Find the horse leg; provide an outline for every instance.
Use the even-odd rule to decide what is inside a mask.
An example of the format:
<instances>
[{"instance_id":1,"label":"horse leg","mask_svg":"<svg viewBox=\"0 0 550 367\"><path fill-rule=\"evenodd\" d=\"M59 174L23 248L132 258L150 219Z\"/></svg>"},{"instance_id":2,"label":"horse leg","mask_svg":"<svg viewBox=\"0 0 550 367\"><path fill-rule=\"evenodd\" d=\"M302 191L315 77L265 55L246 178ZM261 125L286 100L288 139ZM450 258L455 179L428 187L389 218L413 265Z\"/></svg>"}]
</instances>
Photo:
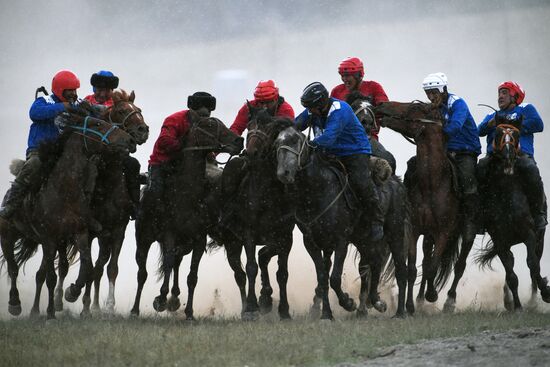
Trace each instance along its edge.
<instances>
[{"instance_id":1,"label":"horse leg","mask_svg":"<svg viewBox=\"0 0 550 367\"><path fill-rule=\"evenodd\" d=\"M17 287L17 280L19 269L16 260L15 262L14 248L17 237L14 231L8 229L9 224L0 220L1 237L0 242L4 258L7 263L8 274L11 281L11 286L9 294L8 309L9 313L14 316L17 316L21 314L21 304Z\"/></svg>"},{"instance_id":2,"label":"horse leg","mask_svg":"<svg viewBox=\"0 0 550 367\"><path fill-rule=\"evenodd\" d=\"M512 293L514 306L514 311L520 311L522 308L521 303L519 299L518 292L518 279L516 275L513 270L514 264L514 258L512 253L509 248L508 249L499 251L498 255L505 269L506 273L506 282L508 286Z\"/></svg>"},{"instance_id":3,"label":"horse leg","mask_svg":"<svg viewBox=\"0 0 550 367\"><path fill-rule=\"evenodd\" d=\"M358 268L361 283L360 288L359 301L359 305L357 309L357 317L362 318L366 318L368 315L367 305L368 293L368 284L369 280L368 277L369 269L366 254L358 249L360 253L360 258Z\"/></svg>"},{"instance_id":4,"label":"horse leg","mask_svg":"<svg viewBox=\"0 0 550 367\"><path fill-rule=\"evenodd\" d=\"M269 263L271 259L276 253L276 247L267 245L261 248L258 253L258 261L260 270L261 280L261 288L259 302L260 311L264 314L269 313L272 309L272 296L273 290L271 286L270 281L268 267Z\"/></svg>"},{"instance_id":5,"label":"horse leg","mask_svg":"<svg viewBox=\"0 0 550 367\"><path fill-rule=\"evenodd\" d=\"M77 236L76 244L77 242L80 258L80 267L78 276L75 282L68 287L65 292L65 299L69 302L74 303L78 298L82 289L88 281L92 279L93 267L90 242L88 240L88 233L86 231Z\"/></svg>"},{"instance_id":6,"label":"horse leg","mask_svg":"<svg viewBox=\"0 0 550 367\"><path fill-rule=\"evenodd\" d=\"M536 236L535 249L535 253L539 261L539 265L543 254L544 246L544 239L545 229L537 230ZM537 305L537 298L538 288L537 281L531 277L531 296L529 302L529 307L535 309L536 309Z\"/></svg>"},{"instance_id":7,"label":"horse leg","mask_svg":"<svg viewBox=\"0 0 550 367\"><path fill-rule=\"evenodd\" d=\"M454 312L456 303L456 290L459 282L462 277L465 270L467 258L471 250L474 241L473 240L464 242L463 241L459 256L455 264L454 269L454 278L451 286L447 294L447 299L445 303L443 308L444 312Z\"/></svg>"},{"instance_id":8,"label":"horse leg","mask_svg":"<svg viewBox=\"0 0 550 367\"><path fill-rule=\"evenodd\" d=\"M395 269L395 276L398 288L398 303L396 313L394 317L403 318L406 316L405 309L405 302L407 283L407 265L405 260L407 247L402 246L405 240L402 236L398 236L395 239L391 238L388 241L392 255Z\"/></svg>"},{"instance_id":9,"label":"horse leg","mask_svg":"<svg viewBox=\"0 0 550 367\"><path fill-rule=\"evenodd\" d=\"M146 267L148 253L150 249L151 245L154 240L151 236L146 236L142 234L140 230L136 227L136 252L135 259L138 266L137 280L138 284L134 304L131 310L131 316L139 316L140 310L140 301L143 288L148 275Z\"/></svg>"},{"instance_id":10,"label":"horse leg","mask_svg":"<svg viewBox=\"0 0 550 367\"><path fill-rule=\"evenodd\" d=\"M342 276L345 258L347 254L348 246L346 243L342 243L337 245L335 253L334 264L332 271L330 274L330 285L337 295L339 302L340 306L349 312L355 311L357 307L354 299L350 297L348 293L343 292L341 284L341 280Z\"/></svg>"},{"instance_id":11,"label":"horse leg","mask_svg":"<svg viewBox=\"0 0 550 367\"><path fill-rule=\"evenodd\" d=\"M111 243L111 255L109 263L107 267L107 274L109 282L109 286L108 295L106 303L107 312L112 313L114 312L115 304L116 304L115 297L115 289L116 281L118 274L119 270L118 265L118 261L120 253L124 238L125 226L121 226L115 230L113 230L110 243Z\"/></svg>"},{"instance_id":12,"label":"horse leg","mask_svg":"<svg viewBox=\"0 0 550 367\"><path fill-rule=\"evenodd\" d=\"M68 273L69 265L69 261L67 255L67 248L66 244L61 244L58 249L58 270L59 274L55 291L55 309L58 313L63 310L63 291L64 281Z\"/></svg>"},{"instance_id":13,"label":"horse leg","mask_svg":"<svg viewBox=\"0 0 550 367\"><path fill-rule=\"evenodd\" d=\"M278 257L278 269L276 275L279 286L280 292L280 300L278 308L279 315L282 320L292 319L289 312L289 306L287 294L288 270L288 258L292 243L290 241L290 245L284 247L280 249Z\"/></svg>"},{"instance_id":14,"label":"horse leg","mask_svg":"<svg viewBox=\"0 0 550 367\"><path fill-rule=\"evenodd\" d=\"M85 291L82 298L83 308L80 314L81 318L87 318L91 317L91 313L90 309L91 303L91 291L93 284L93 276L92 279L91 279L86 282Z\"/></svg>"},{"instance_id":15,"label":"horse leg","mask_svg":"<svg viewBox=\"0 0 550 367\"><path fill-rule=\"evenodd\" d=\"M435 286L435 279L439 268L441 264L441 258L444 250L447 245L447 235L443 234L439 234L435 242L435 247L432 256L430 260L428 269L426 269L427 273L427 283L426 300L432 303L436 302L438 298L438 292Z\"/></svg>"},{"instance_id":16,"label":"horse leg","mask_svg":"<svg viewBox=\"0 0 550 367\"><path fill-rule=\"evenodd\" d=\"M407 272L407 295L406 308L409 315L414 315L415 310L414 297L414 286L416 281L417 275L417 269L416 265L417 255L417 249L418 235L414 233L408 244Z\"/></svg>"},{"instance_id":17,"label":"horse leg","mask_svg":"<svg viewBox=\"0 0 550 367\"><path fill-rule=\"evenodd\" d=\"M531 236L531 238L525 242L527 249L527 264L530 270L531 279L534 279L541 293L541 296L544 302L550 303L550 288L547 283L547 279L543 279L540 274L540 259L537 254L536 249L537 244L535 236Z\"/></svg>"},{"instance_id":18,"label":"horse leg","mask_svg":"<svg viewBox=\"0 0 550 367\"><path fill-rule=\"evenodd\" d=\"M257 276L258 270L258 265L256 261L256 257L255 244L248 238L245 244L245 251L247 259L246 268L246 272L248 280L248 290L246 306L245 312L243 316L245 320L253 320L257 319L257 313L259 308L255 291L255 281Z\"/></svg>"},{"instance_id":19,"label":"horse leg","mask_svg":"<svg viewBox=\"0 0 550 367\"><path fill-rule=\"evenodd\" d=\"M191 261L190 270L187 278L188 294L187 304L185 309L186 319L189 320L194 320L193 311L193 305L194 293L196 285L198 281L198 270L200 262L206 246L206 235L196 241L199 245L195 246L192 252L192 256Z\"/></svg>"},{"instance_id":20,"label":"horse leg","mask_svg":"<svg viewBox=\"0 0 550 367\"><path fill-rule=\"evenodd\" d=\"M183 252L177 252L175 259L173 271L173 277L174 275L173 284L171 290L171 295L167 302L167 309L171 312L175 312L181 307L181 303L179 299L180 292L179 281L179 268L183 259Z\"/></svg>"},{"instance_id":21,"label":"horse leg","mask_svg":"<svg viewBox=\"0 0 550 367\"><path fill-rule=\"evenodd\" d=\"M387 308L386 303L380 299L378 291L379 284L383 265L383 257L379 251L371 251L369 258L370 276L370 280L368 296L369 301L375 309L379 312L385 312Z\"/></svg>"},{"instance_id":22,"label":"horse leg","mask_svg":"<svg viewBox=\"0 0 550 367\"><path fill-rule=\"evenodd\" d=\"M57 279L54 262L55 258L56 250L56 246L43 246L44 257L46 260L46 282L48 290L47 320L55 319L55 290Z\"/></svg>"},{"instance_id":23,"label":"horse leg","mask_svg":"<svg viewBox=\"0 0 550 367\"><path fill-rule=\"evenodd\" d=\"M92 307L94 311L100 311L99 297L101 280L103 273L105 264L108 262L111 255L111 249L109 245L112 242L108 240L108 236L103 235L98 237L99 251L98 257L95 264L94 269L94 275L93 279L94 289L93 305Z\"/></svg>"},{"instance_id":24,"label":"horse leg","mask_svg":"<svg viewBox=\"0 0 550 367\"><path fill-rule=\"evenodd\" d=\"M242 268L241 258L242 246L237 242L231 242L225 245L227 253L227 258L230 266L234 273L234 277L239 289L241 297L242 305L242 309L241 314L244 314L246 307L246 274Z\"/></svg>"},{"instance_id":25,"label":"horse leg","mask_svg":"<svg viewBox=\"0 0 550 367\"><path fill-rule=\"evenodd\" d=\"M48 270L48 262L49 260L45 253L45 246L43 246L43 256L40 267L36 274L35 279L36 287L35 291L35 295L33 305L30 314L31 317L37 317L41 314L39 308L41 292L43 285L46 280L46 274Z\"/></svg>"},{"instance_id":26,"label":"horse leg","mask_svg":"<svg viewBox=\"0 0 550 367\"><path fill-rule=\"evenodd\" d=\"M417 303L423 304L425 299L425 292L427 281L427 276L431 261L433 249L433 241L430 236L424 235L422 243L423 250L422 269L422 277L421 284L417 298Z\"/></svg>"},{"instance_id":27,"label":"horse leg","mask_svg":"<svg viewBox=\"0 0 550 367\"><path fill-rule=\"evenodd\" d=\"M161 245L162 253L162 258L163 260L161 266L162 272L164 276L164 279L160 289L160 293L154 300L153 304L153 308L158 312L162 312L166 310L167 300L167 295L169 291L169 286L170 278L173 270L176 254L175 241L171 235L169 239L168 237Z\"/></svg>"}]
</instances>

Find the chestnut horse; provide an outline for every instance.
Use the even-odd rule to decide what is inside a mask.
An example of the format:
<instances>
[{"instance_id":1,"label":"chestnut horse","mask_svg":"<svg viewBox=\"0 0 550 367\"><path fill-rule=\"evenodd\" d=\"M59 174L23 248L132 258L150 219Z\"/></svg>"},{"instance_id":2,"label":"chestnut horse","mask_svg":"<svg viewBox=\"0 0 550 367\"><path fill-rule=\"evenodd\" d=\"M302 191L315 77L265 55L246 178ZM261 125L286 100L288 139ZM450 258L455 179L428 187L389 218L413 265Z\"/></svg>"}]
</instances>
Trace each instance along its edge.
<instances>
[{"instance_id":1,"label":"chestnut horse","mask_svg":"<svg viewBox=\"0 0 550 367\"><path fill-rule=\"evenodd\" d=\"M409 189L409 196L412 206L413 240L415 244L420 235L424 235L423 245L422 280L417 300L421 302L426 298L429 302L437 302L438 292L448 279L454 265L455 276L445 307L453 310L456 297L456 287L464 271L467 257L473 243L473 239L460 244L462 235L462 222L459 197L454 188L452 163L447 157L442 118L437 106L418 102L408 103L386 102L374 108L375 113L382 116L381 124L402 134L416 144L417 161L416 184ZM414 313L413 289L416 277L416 245L409 250L408 266L409 270L407 306L407 310L410 314Z\"/></svg>"}]
</instances>

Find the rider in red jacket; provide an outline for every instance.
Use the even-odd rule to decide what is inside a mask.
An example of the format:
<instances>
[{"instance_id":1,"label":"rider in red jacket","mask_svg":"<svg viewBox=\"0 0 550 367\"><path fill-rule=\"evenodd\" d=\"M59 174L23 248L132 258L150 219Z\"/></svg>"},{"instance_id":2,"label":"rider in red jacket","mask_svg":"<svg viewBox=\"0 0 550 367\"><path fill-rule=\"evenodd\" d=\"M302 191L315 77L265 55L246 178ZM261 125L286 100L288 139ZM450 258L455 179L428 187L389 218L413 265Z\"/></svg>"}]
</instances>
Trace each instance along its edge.
<instances>
[{"instance_id":1,"label":"rider in red jacket","mask_svg":"<svg viewBox=\"0 0 550 367\"><path fill-rule=\"evenodd\" d=\"M292 119L295 117L293 109L279 94L279 90L274 81L272 80L267 80L265 81L260 81L256 87L254 93L254 99L248 103L255 107L266 107L274 117L286 117ZM240 136L247 127L249 116L249 112L248 105L245 103L239 111L230 129L231 130Z\"/></svg>"},{"instance_id":2,"label":"rider in red jacket","mask_svg":"<svg viewBox=\"0 0 550 367\"><path fill-rule=\"evenodd\" d=\"M370 97L371 103L375 106L379 105L380 103L389 101L389 100L382 86L378 83L374 81L367 81L363 80L364 72L364 67L362 61L356 57L350 57L342 61L338 67L338 71L341 76L343 83L333 88L329 96L335 98L345 101L347 96L352 92L357 90L366 97ZM378 141L378 133L380 129L378 122L377 127L368 134Z\"/></svg>"}]
</instances>

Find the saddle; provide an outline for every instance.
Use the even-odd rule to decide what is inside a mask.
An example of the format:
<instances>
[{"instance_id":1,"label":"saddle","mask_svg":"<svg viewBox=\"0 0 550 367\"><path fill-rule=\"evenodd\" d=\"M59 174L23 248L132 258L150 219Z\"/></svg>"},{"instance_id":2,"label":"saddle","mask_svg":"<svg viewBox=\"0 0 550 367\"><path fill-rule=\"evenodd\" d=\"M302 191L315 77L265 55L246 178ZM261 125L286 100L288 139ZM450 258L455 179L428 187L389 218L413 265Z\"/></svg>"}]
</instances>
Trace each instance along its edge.
<instances>
[{"instance_id":1,"label":"saddle","mask_svg":"<svg viewBox=\"0 0 550 367\"><path fill-rule=\"evenodd\" d=\"M452 189L455 194L460 198L463 196L459 185L459 174L458 169L455 162L454 155L450 153L447 156L450 164L451 170L451 175Z\"/></svg>"},{"instance_id":2,"label":"saddle","mask_svg":"<svg viewBox=\"0 0 550 367\"><path fill-rule=\"evenodd\" d=\"M345 199L347 205L350 210L356 210L360 209L359 199L353 190L348 180L347 173L343 164L335 157L323 155L322 157L319 157L319 161L323 163L336 177L339 183L339 189L343 190L343 196Z\"/></svg>"}]
</instances>

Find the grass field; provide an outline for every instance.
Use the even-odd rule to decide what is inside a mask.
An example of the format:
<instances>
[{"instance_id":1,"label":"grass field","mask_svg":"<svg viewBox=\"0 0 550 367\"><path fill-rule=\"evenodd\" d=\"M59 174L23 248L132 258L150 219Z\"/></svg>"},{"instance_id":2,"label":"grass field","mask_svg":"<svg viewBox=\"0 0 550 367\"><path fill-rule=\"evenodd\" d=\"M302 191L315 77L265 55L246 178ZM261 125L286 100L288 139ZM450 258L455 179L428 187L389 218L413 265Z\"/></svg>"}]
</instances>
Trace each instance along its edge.
<instances>
[{"instance_id":1,"label":"grass field","mask_svg":"<svg viewBox=\"0 0 550 367\"><path fill-rule=\"evenodd\" d=\"M191 323L177 318L160 318L126 319L119 316L82 320L77 317L65 316L53 321L22 319L0 321L0 366L111 366L246 366L333 365L340 362L363 360L378 353L376 349L402 343L414 343L424 339L470 335L486 330L502 331L522 327L550 327L550 313L523 312L518 314L470 311L454 314L419 315L402 320L374 317L364 320L349 317L331 322L310 320L304 316L297 316L293 321L283 322L270 318L263 318L256 322L242 322L236 319L200 319Z\"/></svg>"}]
</instances>

